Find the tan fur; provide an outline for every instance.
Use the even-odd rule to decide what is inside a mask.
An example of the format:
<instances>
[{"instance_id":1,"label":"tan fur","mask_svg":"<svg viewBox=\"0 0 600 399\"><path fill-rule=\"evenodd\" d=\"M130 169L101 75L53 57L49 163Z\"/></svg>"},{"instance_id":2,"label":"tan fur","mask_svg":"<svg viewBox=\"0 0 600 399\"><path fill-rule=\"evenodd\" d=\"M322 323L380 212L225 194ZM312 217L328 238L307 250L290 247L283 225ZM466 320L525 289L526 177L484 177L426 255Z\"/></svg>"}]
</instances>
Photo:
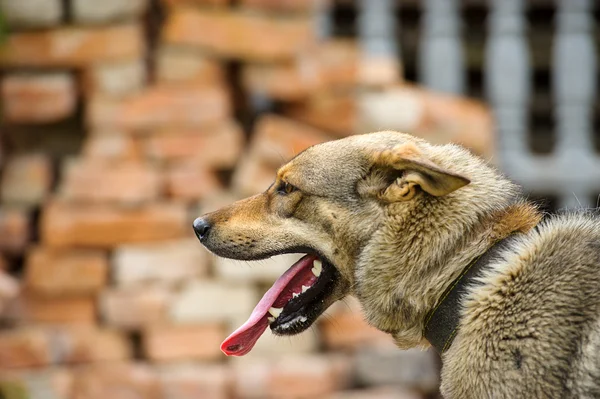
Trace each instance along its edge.
<instances>
[{"instance_id":1,"label":"tan fur","mask_svg":"<svg viewBox=\"0 0 600 399\"><path fill-rule=\"evenodd\" d=\"M213 226L210 237L204 244L218 255L242 259L256 259L305 247L313 249L328 259L342 275L325 306L346 295L354 295L361 301L368 323L392 335L399 348L429 345L423 336L425 316L435 307L444 291L472 260L486 251L498 240L516 232L521 234L490 266L479 287L474 287L465 300L460 327L453 344L443 357L442 392L448 398L538 398L600 397L600 219L589 214L576 214L554 217L540 223L541 216L535 207L525 201L516 186L469 152L455 145L435 146L406 134L391 132L379 132L326 143L309 148L279 170L275 183L266 192L205 216ZM283 180L299 189L283 196L277 192Z\"/></svg>"}]
</instances>

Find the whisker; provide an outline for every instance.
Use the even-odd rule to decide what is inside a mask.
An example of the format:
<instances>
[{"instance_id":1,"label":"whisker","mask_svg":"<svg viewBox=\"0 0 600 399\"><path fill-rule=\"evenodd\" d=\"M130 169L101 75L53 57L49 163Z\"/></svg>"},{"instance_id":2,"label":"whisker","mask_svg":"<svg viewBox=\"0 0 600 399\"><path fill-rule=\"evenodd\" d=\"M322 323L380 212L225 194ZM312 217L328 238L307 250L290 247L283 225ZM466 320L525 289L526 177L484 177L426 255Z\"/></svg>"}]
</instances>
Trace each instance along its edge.
<instances>
[{"instance_id":1,"label":"whisker","mask_svg":"<svg viewBox=\"0 0 600 399\"><path fill-rule=\"evenodd\" d=\"M579 205L579 208L583 208L582 204L575 193L576 192L572 192L572 193Z\"/></svg>"}]
</instances>

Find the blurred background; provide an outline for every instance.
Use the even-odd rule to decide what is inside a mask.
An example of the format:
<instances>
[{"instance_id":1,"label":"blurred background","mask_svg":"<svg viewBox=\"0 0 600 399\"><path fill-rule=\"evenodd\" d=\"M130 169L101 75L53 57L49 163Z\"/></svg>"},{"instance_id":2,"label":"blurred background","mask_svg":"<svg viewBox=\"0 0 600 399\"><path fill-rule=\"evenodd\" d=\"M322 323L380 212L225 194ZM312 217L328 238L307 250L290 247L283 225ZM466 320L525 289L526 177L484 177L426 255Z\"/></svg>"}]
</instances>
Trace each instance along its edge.
<instances>
[{"instance_id":1,"label":"blurred background","mask_svg":"<svg viewBox=\"0 0 600 399\"><path fill-rule=\"evenodd\" d=\"M220 342L246 319L265 290L295 259L291 255L253 264L218 259L207 254L194 237L190 224L196 216L268 187L278 166L309 145L349 135L382 129L403 130L437 143L458 142L491 161L519 183L546 211L598 205L600 190L600 120L598 50L600 8L594 0L320 0L0 0L0 158L0 398L85 399L297 398L374 399L438 398L439 358L431 351L397 351L388 337L364 324L358 304L350 298L333 306L312 329L295 338L275 338L267 331L251 353L242 359L227 359L219 350Z\"/></svg>"}]
</instances>

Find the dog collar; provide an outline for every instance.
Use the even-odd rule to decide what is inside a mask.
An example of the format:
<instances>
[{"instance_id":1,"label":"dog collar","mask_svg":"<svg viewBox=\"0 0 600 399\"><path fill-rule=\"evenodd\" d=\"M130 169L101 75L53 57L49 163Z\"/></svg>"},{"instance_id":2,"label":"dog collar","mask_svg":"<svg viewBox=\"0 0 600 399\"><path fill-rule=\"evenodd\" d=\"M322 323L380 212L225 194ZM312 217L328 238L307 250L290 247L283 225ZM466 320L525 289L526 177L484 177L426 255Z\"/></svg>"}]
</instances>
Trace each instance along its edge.
<instances>
[{"instance_id":1,"label":"dog collar","mask_svg":"<svg viewBox=\"0 0 600 399\"><path fill-rule=\"evenodd\" d=\"M475 279L482 276L483 272L490 263L514 238L516 234L512 234L507 237L498 241L484 253L470 262L458 278L454 280L444 292L438 304L428 315L425 322L424 335L429 342L440 355L444 353L450 346L457 332L459 325L461 313L461 302L469 289L475 283Z\"/></svg>"}]
</instances>

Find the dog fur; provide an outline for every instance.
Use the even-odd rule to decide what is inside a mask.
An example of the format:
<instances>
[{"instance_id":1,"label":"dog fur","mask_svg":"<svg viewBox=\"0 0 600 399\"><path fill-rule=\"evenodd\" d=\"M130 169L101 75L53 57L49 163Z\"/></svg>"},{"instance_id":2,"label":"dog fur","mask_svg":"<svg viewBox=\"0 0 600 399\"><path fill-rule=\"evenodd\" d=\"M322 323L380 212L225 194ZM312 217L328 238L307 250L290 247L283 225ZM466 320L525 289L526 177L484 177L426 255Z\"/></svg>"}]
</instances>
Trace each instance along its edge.
<instances>
[{"instance_id":1,"label":"dog fur","mask_svg":"<svg viewBox=\"0 0 600 399\"><path fill-rule=\"evenodd\" d=\"M537 208L524 200L518 187L480 159L457 145L433 145L409 135L395 132L380 132L319 144L304 151L278 170L275 182L267 191L205 216L212 226L210 236L204 243L213 253L230 258L252 260L307 248L325 256L341 276L323 308L346 295L355 295L362 305L367 322L392 336L399 348L428 347L423 335L425 316L435 307L445 289L469 263L499 240L515 232L521 232L490 266L478 285L472 288L464 301L459 330L450 348L443 355L441 394L449 398L600 398L600 219L588 212L550 217L543 221Z\"/></svg>"}]
</instances>

